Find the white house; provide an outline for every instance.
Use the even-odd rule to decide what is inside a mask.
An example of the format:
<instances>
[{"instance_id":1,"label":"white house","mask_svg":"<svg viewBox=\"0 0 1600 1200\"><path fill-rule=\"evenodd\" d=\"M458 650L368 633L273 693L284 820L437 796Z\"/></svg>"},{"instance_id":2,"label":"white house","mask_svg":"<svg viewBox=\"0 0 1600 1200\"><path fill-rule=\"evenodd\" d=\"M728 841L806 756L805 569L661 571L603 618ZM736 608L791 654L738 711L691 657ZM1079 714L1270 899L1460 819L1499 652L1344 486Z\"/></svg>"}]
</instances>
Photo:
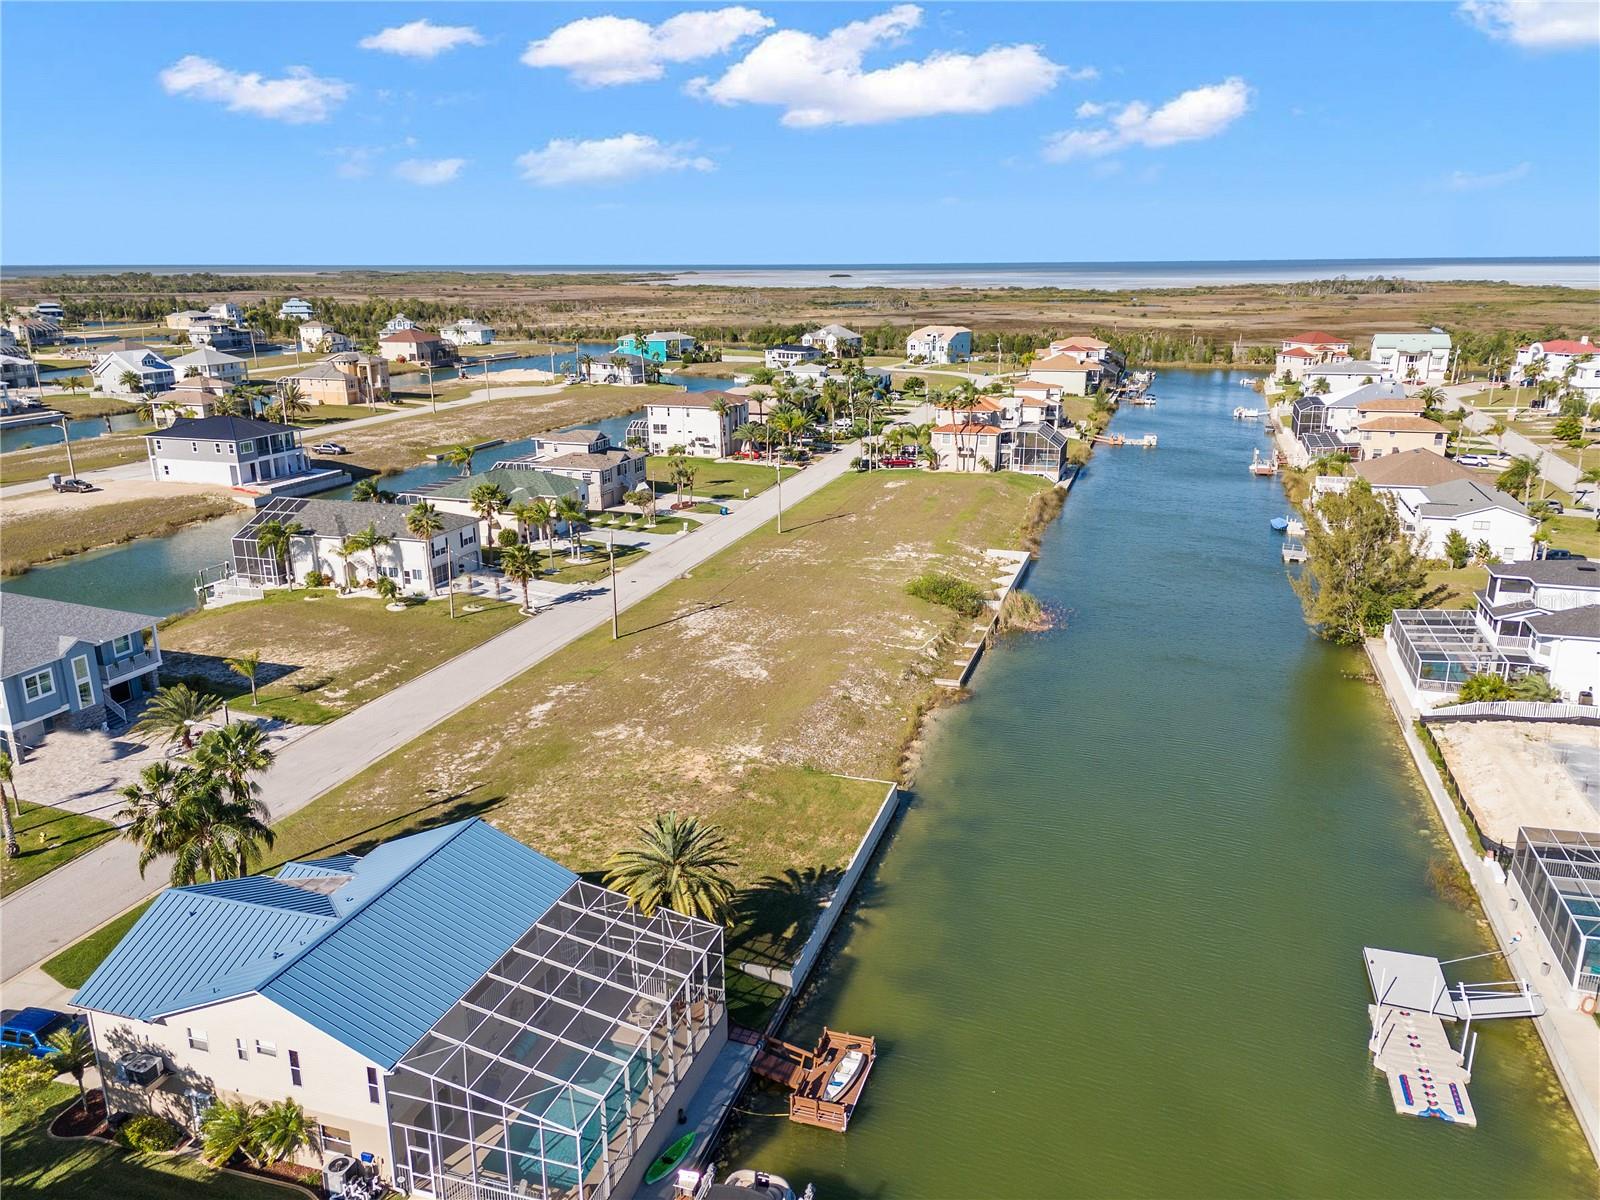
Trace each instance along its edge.
<instances>
[{"instance_id":1,"label":"white house","mask_svg":"<svg viewBox=\"0 0 1600 1200\"><path fill-rule=\"evenodd\" d=\"M1518 379L1527 379L1534 362L1543 363L1539 377L1543 379L1566 380L1575 388L1583 392L1589 400L1600 399L1600 363L1595 360L1599 349L1586 334L1575 341L1568 339L1555 339L1534 342L1517 350L1513 376ZM1569 381L1566 374L1570 369L1573 373Z\"/></svg>"},{"instance_id":2,"label":"white house","mask_svg":"<svg viewBox=\"0 0 1600 1200\"><path fill-rule=\"evenodd\" d=\"M329 325L317 319L300 324L297 333L300 350L309 353L336 353L349 350L353 347L350 339Z\"/></svg>"},{"instance_id":3,"label":"white house","mask_svg":"<svg viewBox=\"0 0 1600 1200\"><path fill-rule=\"evenodd\" d=\"M65 323L65 313L64 306L57 300L45 299L36 302L33 307L33 312L38 318L60 324Z\"/></svg>"},{"instance_id":4,"label":"white house","mask_svg":"<svg viewBox=\"0 0 1600 1200\"><path fill-rule=\"evenodd\" d=\"M1084 364L1099 364L1105 374L1118 375L1125 367L1125 360L1122 354L1108 343L1087 334L1080 334L1052 342L1047 353L1037 355L1043 359L1058 356L1063 356Z\"/></svg>"},{"instance_id":5,"label":"white house","mask_svg":"<svg viewBox=\"0 0 1600 1200\"><path fill-rule=\"evenodd\" d=\"M381 331L380 336L417 328L416 323L408 318L405 314L399 313L387 322Z\"/></svg>"},{"instance_id":6,"label":"white house","mask_svg":"<svg viewBox=\"0 0 1600 1200\"><path fill-rule=\"evenodd\" d=\"M0 383L9 388L40 388L38 364L26 356L0 351Z\"/></svg>"},{"instance_id":7,"label":"white house","mask_svg":"<svg viewBox=\"0 0 1600 1200\"><path fill-rule=\"evenodd\" d=\"M1370 383L1393 383L1398 381L1391 368L1372 360L1347 359L1305 364L1301 371L1302 392L1312 391L1319 380L1326 380L1330 394Z\"/></svg>"},{"instance_id":8,"label":"white house","mask_svg":"<svg viewBox=\"0 0 1600 1200\"><path fill-rule=\"evenodd\" d=\"M226 321L209 316L204 316L191 322L187 331L190 343L197 346L206 345L222 351L247 350L253 345L251 334L247 328L241 329Z\"/></svg>"},{"instance_id":9,"label":"white house","mask_svg":"<svg viewBox=\"0 0 1600 1200\"><path fill-rule=\"evenodd\" d=\"M1310 330L1281 340L1275 361L1275 376L1279 378L1286 376L1299 381L1307 367L1324 363L1347 361L1350 357L1350 344L1348 340L1322 330Z\"/></svg>"},{"instance_id":10,"label":"white house","mask_svg":"<svg viewBox=\"0 0 1600 1200\"><path fill-rule=\"evenodd\" d=\"M314 314L312 305L307 301L297 298L290 298L281 303L278 315L281 319L303 321L310 320Z\"/></svg>"},{"instance_id":11,"label":"white house","mask_svg":"<svg viewBox=\"0 0 1600 1200\"><path fill-rule=\"evenodd\" d=\"M821 348L830 354L842 357L861 355L863 348L863 336L837 323L831 323L803 335L801 341L804 345Z\"/></svg>"},{"instance_id":12,"label":"white house","mask_svg":"<svg viewBox=\"0 0 1600 1200\"><path fill-rule=\"evenodd\" d=\"M168 425L183 417L201 418L215 416L229 394L229 386L215 378L203 374L178 379L171 389L158 394L153 401L151 407L158 422ZM263 403L259 396L247 401L236 397L232 403L253 414L261 410Z\"/></svg>"},{"instance_id":13,"label":"white house","mask_svg":"<svg viewBox=\"0 0 1600 1200\"><path fill-rule=\"evenodd\" d=\"M932 363L950 363L967 361L972 355L972 331L965 327L942 325L929 325L915 330L907 337L906 354L908 359L919 359Z\"/></svg>"},{"instance_id":14,"label":"white house","mask_svg":"<svg viewBox=\"0 0 1600 1200\"><path fill-rule=\"evenodd\" d=\"M230 487L290 479L312 471L300 443L301 431L293 426L243 417L215 416L198 419L179 419L166 429L145 436L153 480L213 484Z\"/></svg>"},{"instance_id":15,"label":"white house","mask_svg":"<svg viewBox=\"0 0 1600 1200\"><path fill-rule=\"evenodd\" d=\"M219 302L208 307L207 312L210 316L236 325L243 322L243 310L239 305L229 302Z\"/></svg>"},{"instance_id":16,"label":"white house","mask_svg":"<svg viewBox=\"0 0 1600 1200\"><path fill-rule=\"evenodd\" d=\"M689 456L721 459L735 450L733 432L748 420L748 403L744 399L722 392L709 391L675 396L668 400L646 406L646 422L649 454L665 455L680 445Z\"/></svg>"},{"instance_id":17,"label":"white house","mask_svg":"<svg viewBox=\"0 0 1600 1200\"><path fill-rule=\"evenodd\" d=\"M90 369L96 388L106 394L131 395L150 394L171 388L177 377L172 365L153 351L120 351L107 354L97 360ZM137 388L123 378L130 374L139 377Z\"/></svg>"},{"instance_id":18,"label":"white house","mask_svg":"<svg viewBox=\"0 0 1600 1200\"><path fill-rule=\"evenodd\" d=\"M765 366L774 369L784 369L803 363L816 361L823 357L823 350L811 344L805 343L785 343L766 349L764 356Z\"/></svg>"},{"instance_id":19,"label":"white house","mask_svg":"<svg viewBox=\"0 0 1600 1200\"><path fill-rule=\"evenodd\" d=\"M170 365L177 379L186 378L192 371L197 374L207 376L231 385L244 381L248 376L247 364L245 360L206 346L172 360Z\"/></svg>"},{"instance_id":20,"label":"white house","mask_svg":"<svg viewBox=\"0 0 1600 1200\"><path fill-rule=\"evenodd\" d=\"M642 385L648 380L647 359L640 355L616 351L596 357L579 360L579 372L586 382L627 386Z\"/></svg>"},{"instance_id":21,"label":"white house","mask_svg":"<svg viewBox=\"0 0 1600 1200\"><path fill-rule=\"evenodd\" d=\"M1425 333L1374 333L1369 354L1370 359L1382 367L1385 373L1405 383L1419 385L1438 385L1446 382L1450 365L1451 341L1448 333L1435 329Z\"/></svg>"},{"instance_id":22,"label":"white house","mask_svg":"<svg viewBox=\"0 0 1600 1200\"><path fill-rule=\"evenodd\" d=\"M452 324L442 326L439 332L442 339L454 346L493 344L495 337L495 329L470 318L464 318Z\"/></svg>"}]
</instances>

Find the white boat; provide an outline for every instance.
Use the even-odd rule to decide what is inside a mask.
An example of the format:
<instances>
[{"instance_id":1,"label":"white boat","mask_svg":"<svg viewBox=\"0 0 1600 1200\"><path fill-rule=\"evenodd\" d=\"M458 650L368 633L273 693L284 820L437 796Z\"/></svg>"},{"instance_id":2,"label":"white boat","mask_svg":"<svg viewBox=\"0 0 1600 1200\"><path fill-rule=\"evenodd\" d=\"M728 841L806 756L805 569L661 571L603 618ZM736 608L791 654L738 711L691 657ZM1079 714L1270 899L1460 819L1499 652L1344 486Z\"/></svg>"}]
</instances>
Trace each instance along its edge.
<instances>
[{"instance_id":1,"label":"white boat","mask_svg":"<svg viewBox=\"0 0 1600 1200\"><path fill-rule=\"evenodd\" d=\"M1265 415L1264 410L1239 406L1232 411L1232 415L1234 419L1239 420L1258 419Z\"/></svg>"},{"instance_id":2,"label":"white boat","mask_svg":"<svg viewBox=\"0 0 1600 1200\"><path fill-rule=\"evenodd\" d=\"M1275 475L1277 470L1277 464L1275 459L1269 459L1263 460L1258 450L1252 450L1252 462L1249 465L1249 469L1252 474L1258 476L1268 476Z\"/></svg>"},{"instance_id":3,"label":"white boat","mask_svg":"<svg viewBox=\"0 0 1600 1200\"><path fill-rule=\"evenodd\" d=\"M860 1050L849 1050L839 1061L829 1078L823 1092L823 1100L834 1101L847 1090L865 1062L865 1056Z\"/></svg>"},{"instance_id":4,"label":"white boat","mask_svg":"<svg viewBox=\"0 0 1600 1200\"><path fill-rule=\"evenodd\" d=\"M740 1200L797 1200L797 1195L790 1184L782 1177L772 1173L749 1169L740 1169L732 1172L707 1192L711 1200L718 1200L730 1193L737 1194ZM808 1184L805 1195L814 1195Z\"/></svg>"}]
</instances>

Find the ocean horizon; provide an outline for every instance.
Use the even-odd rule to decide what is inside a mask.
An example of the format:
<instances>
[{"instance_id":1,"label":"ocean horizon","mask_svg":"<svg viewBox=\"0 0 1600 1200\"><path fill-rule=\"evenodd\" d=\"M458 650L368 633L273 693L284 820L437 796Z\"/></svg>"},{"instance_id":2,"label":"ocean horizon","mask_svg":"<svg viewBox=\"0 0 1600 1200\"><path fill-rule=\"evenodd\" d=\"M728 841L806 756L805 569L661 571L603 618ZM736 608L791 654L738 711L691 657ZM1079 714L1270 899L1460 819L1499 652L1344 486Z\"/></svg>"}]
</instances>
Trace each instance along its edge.
<instances>
[{"instance_id":1,"label":"ocean horizon","mask_svg":"<svg viewBox=\"0 0 1600 1200\"><path fill-rule=\"evenodd\" d=\"M1258 283L1288 283L1330 278L1399 277L1420 282L1477 281L1600 289L1600 257L1529 257L1454 257L1042 262L770 264L170 264L31 264L0 267L0 277L18 279L43 276L136 273L171 275L199 272L247 275L311 276L352 271L541 274L647 275L678 286L904 288L940 287L1001 288L1066 288L1110 290Z\"/></svg>"}]
</instances>

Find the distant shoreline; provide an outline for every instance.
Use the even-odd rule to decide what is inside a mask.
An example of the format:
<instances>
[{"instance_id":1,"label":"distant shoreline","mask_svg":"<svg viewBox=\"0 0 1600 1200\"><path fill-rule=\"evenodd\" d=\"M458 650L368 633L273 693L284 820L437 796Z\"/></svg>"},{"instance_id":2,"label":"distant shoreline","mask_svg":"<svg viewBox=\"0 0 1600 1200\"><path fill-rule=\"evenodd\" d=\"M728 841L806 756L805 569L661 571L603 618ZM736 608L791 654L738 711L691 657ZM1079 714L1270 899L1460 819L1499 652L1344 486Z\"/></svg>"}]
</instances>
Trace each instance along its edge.
<instances>
[{"instance_id":1,"label":"distant shoreline","mask_svg":"<svg viewBox=\"0 0 1600 1200\"><path fill-rule=\"evenodd\" d=\"M390 265L314 264L31 264L0 267L0 278L19 279L64 275L215 273L229 275L308 277L354 273L402 274L415 273L629 276L683 286L885 288L1061 288L1111 291L1144 288L1177 288L1257 283L1289 283L1337 277L1398 277L1424 282L1474 281L1600 289L1600 256L1506 256L1502 257L1422 257L1229 260L1174 260L1089 262L798 264L394 264Z\"/></svg>"}]
</instances>

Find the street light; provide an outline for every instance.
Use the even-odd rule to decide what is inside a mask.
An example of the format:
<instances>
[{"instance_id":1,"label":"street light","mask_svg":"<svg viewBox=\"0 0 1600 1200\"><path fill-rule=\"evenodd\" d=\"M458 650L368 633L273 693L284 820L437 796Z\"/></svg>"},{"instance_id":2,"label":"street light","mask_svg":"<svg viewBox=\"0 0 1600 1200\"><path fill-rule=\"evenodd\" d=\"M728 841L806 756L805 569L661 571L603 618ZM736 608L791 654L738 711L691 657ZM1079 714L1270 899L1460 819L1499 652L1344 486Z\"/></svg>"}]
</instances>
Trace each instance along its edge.
<instances>
[{"instance_id":1,"label":"street light","mask_svg":"<svg viewBox=\"0 0 1600 1200\"><path fill-rule=\"evenodd\" d=\"M612 640L619 640L617 585L615 563L614 529L609 529L608 534L609 568L612 611Z\"/></svg>"}]
</instances>

